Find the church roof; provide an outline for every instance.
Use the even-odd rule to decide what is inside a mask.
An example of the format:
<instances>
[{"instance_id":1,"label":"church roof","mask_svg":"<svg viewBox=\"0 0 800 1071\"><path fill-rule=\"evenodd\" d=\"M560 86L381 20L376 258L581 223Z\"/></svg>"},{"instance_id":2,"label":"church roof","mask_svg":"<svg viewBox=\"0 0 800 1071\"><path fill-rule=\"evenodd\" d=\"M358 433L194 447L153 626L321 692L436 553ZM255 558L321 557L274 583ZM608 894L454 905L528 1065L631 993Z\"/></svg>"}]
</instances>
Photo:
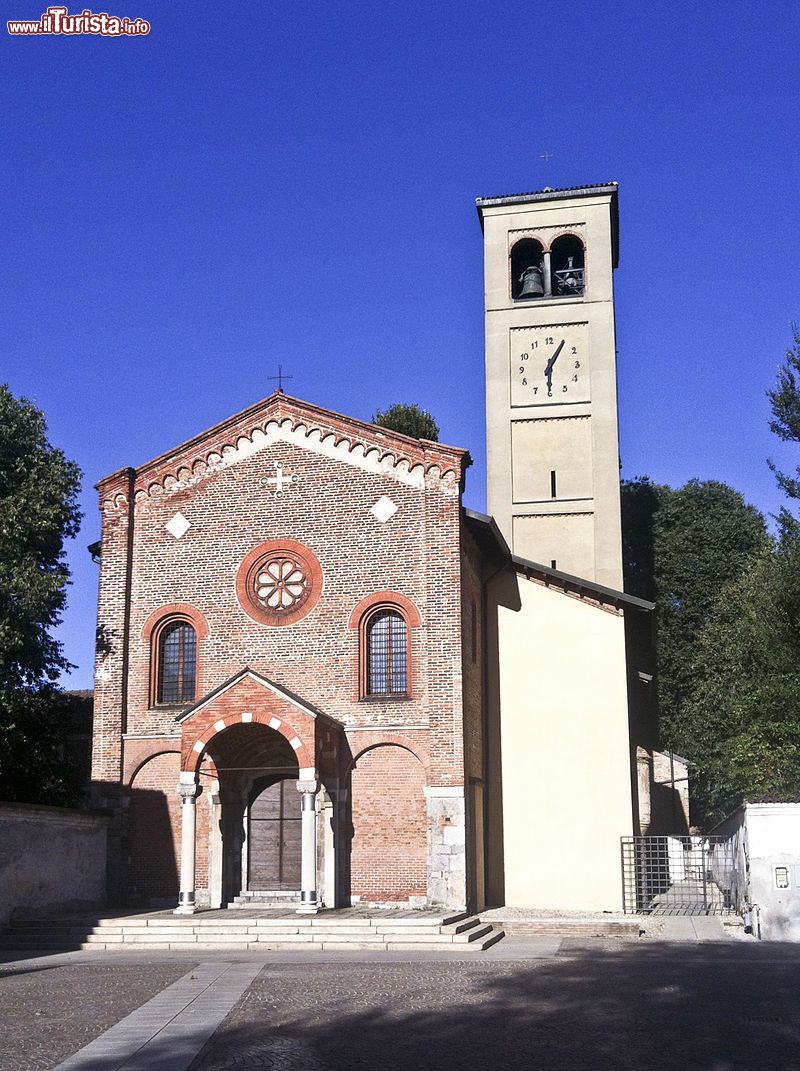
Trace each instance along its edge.
<instances>
[{"instance_id":1,"label":"church roof","mask_svg":"<svg viewBox=\"0 0 800 1071\"><path fill-rule=\"evenodd\" d=\"M331 444L344 453L356 451L372 453L395 466L425 472L435 468L442 476L452 473L457 483L472 460L466 449L423 439L418 440L395 431L362 421L287 395L279 389L266 398L218 423L136 468L120 469L100 480L97 487L101 492L127 480L138 489L145 490L153 484L169 485L182 482L180 472L190 473L198 463L204 468L213 469L240 450L247 452L257 448L269 427L286 428L294 434Z\"/></svg>"},{"instance_id":2,"label":"church roof","mask_svg":"<svg viewBox=\"0 0 800 1071\"><path fill-rule=\"evenodd\" d=\"M533 575L547 582L561 587L565 590L589 595L602 601L650 612L656 607L653 603L583 578L577 577L518 556L513 555L493 517L465 508L463 512L469 526L484 551L489 550L511 567L528 575Z\"/></svg>"},{"instance_id":3,"label":"church roof","mask_svg":"<svg viewBox=\"0 0 800 1071\"><path fill-rule=\"evenodd\" d=\"M545 187L541 190L524 193L502 195L491 197L482 197L475 199L479 212L482 207L537 201L558 200L584 196L601 193L609 193L616 196L618 191L618 185L615 181L610 183L558 188Z\"/></svg>"},{"instance_id":4,"label":"church roof","mask_svg":"<svg viewBox=\"0 0 800 1071\"><path fill-rule=\"evenodd\" d=\"M615 181L610 183L558 188L545 187L541 190L526 193L510 194L492 197L481 197L476 199L476 208L483 229L483 210L487 208L536 202L559 201L601 194L610 194L612 257L613 266L617 268L619 260L619 234L618 185Z\"/></svg>"}]
</instances>

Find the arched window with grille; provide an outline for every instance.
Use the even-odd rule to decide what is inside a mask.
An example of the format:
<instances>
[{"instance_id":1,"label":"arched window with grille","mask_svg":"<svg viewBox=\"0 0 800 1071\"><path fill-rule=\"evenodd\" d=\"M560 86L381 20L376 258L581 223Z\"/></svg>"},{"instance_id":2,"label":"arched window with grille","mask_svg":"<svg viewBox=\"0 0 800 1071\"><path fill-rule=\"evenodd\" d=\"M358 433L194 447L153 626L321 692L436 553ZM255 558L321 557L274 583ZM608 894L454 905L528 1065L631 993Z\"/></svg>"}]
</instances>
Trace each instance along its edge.
<instances>
[{"instance_id":1,"label":"arched window with grille","mask_svg":"<svg viewBox=\"0 0 800 1071\"><path fill-rule=\"evenodd\" d=\"M188 622L181 620L168 621L159 631L157 639L157 657L156 704L179 704L193 702L195 698L196 686L197 646L195 629Z\"/></svg>"},{"instance_id":2,"label":"arched window with grille","mask_svg":"<svg viewBox=\"0 0 800 1071\"><path fill-rule=\"evenodd\" d=\"M357 631L358 671L357 700L412 699L415 693L414 646L413 631L421 626L421 616L413 601L406 595L391 590L382 590L366 595L354 608L350 617L350 628Z\"/></svg>"},{"instance_id":3,"label":"arched window with grille","mask_svg":"<svg viewBox=\"0 0 800 1071\"><path fill-rule=\"evenodd\" d=\"M407 628L405 620L399 612L393 609L380 609L371 616L367 624L367 695L373 696L392 695L406 695L408 691L407 640Z\"/></svg>"}]
</instances>

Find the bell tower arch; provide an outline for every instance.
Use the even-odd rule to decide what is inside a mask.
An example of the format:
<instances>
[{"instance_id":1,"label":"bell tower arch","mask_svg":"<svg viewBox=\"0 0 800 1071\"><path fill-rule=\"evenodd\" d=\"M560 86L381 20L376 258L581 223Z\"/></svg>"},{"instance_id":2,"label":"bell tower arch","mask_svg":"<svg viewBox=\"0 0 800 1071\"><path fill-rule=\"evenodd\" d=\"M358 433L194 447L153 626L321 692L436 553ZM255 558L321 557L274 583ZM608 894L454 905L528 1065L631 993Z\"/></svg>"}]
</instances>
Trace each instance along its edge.
<instances>
[{"instance_id":1,"label":"bell tower arch","mask_svg":"<svg viewBox=\"0 0 800 1071\"><path fill-rule=\"evenodd\" d=\"M610 184L477 200L477 207L484 235L487 457L487 504L515 555L621 590L622 570L613 270L618 262L617 184Z\"/></svg>"}]
</instances>

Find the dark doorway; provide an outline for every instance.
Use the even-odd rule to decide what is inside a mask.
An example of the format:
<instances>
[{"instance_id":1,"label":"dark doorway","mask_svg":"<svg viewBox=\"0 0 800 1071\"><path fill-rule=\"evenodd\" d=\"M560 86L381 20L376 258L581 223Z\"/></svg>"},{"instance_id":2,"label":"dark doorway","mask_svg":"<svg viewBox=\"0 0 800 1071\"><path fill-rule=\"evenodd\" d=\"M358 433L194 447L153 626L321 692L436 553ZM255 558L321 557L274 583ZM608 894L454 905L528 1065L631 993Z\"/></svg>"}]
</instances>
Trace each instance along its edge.
<instances>
[{"instance_id":1,"label":"dark doorway","mask_svg":"<svg viewBox=\"0 0 800 1071\"><path fill-rule=\"evenodd\" d=\"M264 780L255 784L249 810L248 858L249 862L248 885L250 890L258 891L299 889L301 880L301 798L294 779L286 779L264 785Z\"/></svg>"}]
</instances>

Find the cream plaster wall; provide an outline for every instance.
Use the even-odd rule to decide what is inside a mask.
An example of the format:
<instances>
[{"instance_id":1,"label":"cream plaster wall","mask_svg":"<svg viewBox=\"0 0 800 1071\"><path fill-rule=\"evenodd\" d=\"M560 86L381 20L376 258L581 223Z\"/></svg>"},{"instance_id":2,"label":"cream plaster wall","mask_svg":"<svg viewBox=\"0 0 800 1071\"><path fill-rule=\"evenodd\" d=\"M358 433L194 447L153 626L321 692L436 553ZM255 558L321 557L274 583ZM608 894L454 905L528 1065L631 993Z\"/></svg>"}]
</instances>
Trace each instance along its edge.
<instances>
[{"instance_id":1,"label":"cream plaster wall","mask_svg":"<svg viewBox=\"0 0 800 1071\"><path fill-rule=\"evenodd\" d=\"M591 550L592 546L594 519L591 513L569 514L569 523L565 524L563 515L518 516L513 519L514 546L518 555L549 567L554 560L556 569L574 576L585 577L590 574L594 561Z\"/></svg>"},{"instance_id":2,"label":"cream plaster wall","mask_svg":"<svg viewBox=\"0 0 800 1071\"><path fill-rule=\"evenodd\" d=\"M551 469L557 472L556 499L592 499L592 470L583 460L591 454L591 417L569 419L555 418L551 419L514 421L511 426L512 434L512 465L514 502L520 504L540 501L552 509ZM515 546L515 553L524 553Z\"/></svg>"},{"instance_id":3,"label":"cream plaster wall","mask_svg":"<svg viewBox=\"0 0 800 1071\"><path fill-rule=\"evenodd\" d=\"M520 419L542 419L552 414L552 405L511 406L510 333L515 329L556 324L588 324L590 358L591 400L558 407L560 417L571 418L591 415L591 439L576 456L563 451L558 464L547 463L547 472L582 465L590 474L593 529L582 560L591 563L582 576L619 590L622 586L621 539L615 336L612 266L611 192L593 191L579 197L561 197L555 191L550 199L526 201L510 200L479 204L484 232L487 442L487 506L515 553L543 562L547 556L534 547L532 552L514 545L514 517L545 512L560 516L558 524L566 539L573 524L567 511L547 503L532 504L516 502L512 480L512 426ZM560 233L579 234L586 247L586 291L581 298L544 298L527 302L513 301L510 294L509 252L516 239L531 234L548 244ZM533 452L529 463L539 465L538 456ZM515 451L514 464L519 463L519 454Z\"/></svg>"},{"instance_id":4,"label":"cream plaster wall","mask_svg":"<svg viewBox=\"0 0 800 1071\"><path fill-rule=\"evenodd\" d=\"M632 804L623 617L532 580L518 576L519 609L498 607L500 737L506 906L570 910L622 910L620 866L620 836L632 834Z\"/></svg>"}]
</instances>

